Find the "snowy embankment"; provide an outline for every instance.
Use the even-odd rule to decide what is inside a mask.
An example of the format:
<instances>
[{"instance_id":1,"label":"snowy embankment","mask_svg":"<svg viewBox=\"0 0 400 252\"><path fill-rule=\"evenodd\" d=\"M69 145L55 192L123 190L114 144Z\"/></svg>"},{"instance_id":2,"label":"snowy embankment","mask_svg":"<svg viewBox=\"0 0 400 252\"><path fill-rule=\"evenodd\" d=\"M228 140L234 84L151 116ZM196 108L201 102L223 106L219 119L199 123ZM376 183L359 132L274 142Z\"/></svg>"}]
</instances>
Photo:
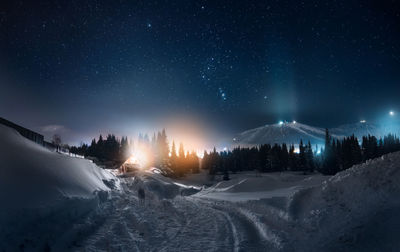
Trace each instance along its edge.
<instances>
[{"instance_id":1,"label":"snowy embankment","mask_svg":"<svg viewBox=\"0 0 400 252\"><path fill-rule=\"evenodd\" d=\"M400 151L355 166L332 177L326 177L318 175L306 176L289 173L263 174L259 177L241 174L234 175L232 181L223 181L196 194L192 197L207 202L218 200L219 207L237 219L246 220L255 229L258 236L268 244L272 244L272 250L282 251L346 251L350 250L363 251L394 251L400 249L400 241L397 237L400 227L400 176Z\"/></svg>"},{"instance_id":2,"label":"snowy embankment","mask_svg":"<svg viewBox=\"0 0 400 252\"><path fill-rule=\"evenodd\" d=\"M6 250L25 249L40 250L57 243L62 243L64 238L60 234L71 226L73 222L98 206L100 202L105 200L110 189L116 186L117 178L109 172L98 167L90 161L79 158L75 158L52 152L26 139L13 129L0 124L0 200L1 204L0 215L0 240L1 248Z\"/></svg>"},{"instance_id":3,"label":"snowy embankment","mask_svg":"<svg viewBox=\"0 0 400 252\"><path fill-rule=\"evenodd\" d=\"M400 227L400 179L400 151L355 166L332 177L320 186L300 191L292 197L288 207L291 218L304 230L305 234L295 233L292 243L295 247L306 247L312 245L313 250L317 251L326 250L387 251L397 251L400 247L400 241L397 237Z\"/></svg>"}]
</instances>

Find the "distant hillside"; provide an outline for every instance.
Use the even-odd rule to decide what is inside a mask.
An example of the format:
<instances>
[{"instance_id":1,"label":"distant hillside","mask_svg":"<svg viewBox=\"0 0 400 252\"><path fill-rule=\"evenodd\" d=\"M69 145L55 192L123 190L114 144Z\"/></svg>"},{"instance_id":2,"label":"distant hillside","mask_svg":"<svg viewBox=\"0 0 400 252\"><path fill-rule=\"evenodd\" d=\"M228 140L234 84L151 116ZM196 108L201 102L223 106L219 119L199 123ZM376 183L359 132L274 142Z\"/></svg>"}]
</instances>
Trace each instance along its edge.
<instances>
[{"instance_id":1,"label":"distant hillside","mask_svg":"<svg viewBox=\"0 0 400 252\"><path fill-rule=\"evenodd\" d=\"M276 143L280 144L284 143L289 144L298 144L302 139L305 144L309 141L313 144L317 144L319 145L324 144L325 134L325 129L304 124L297 122L280 122L282 123L267 125L245 131L236 135L233 139L233 144L246 146L247 145L272 144ZM357 123L347 124L329 129L332 137L335 138L340 139L346 136L350 136L354 134L360 141L363 136L372 135L378 138L391 133L399 133L398 128L392 127L386 128L376 124L363 122L359 122Z\"/></svg>"},{"instance_id":2,"label":"distant hillside","mask_svg":"<svg viewBox=\"0 0 400 252\"><path fill-rule=\"evenodd\" d=\"M338 127L330 129L330 132L333 134L346 136L350 136L354 134L357 138L361 140L363 136L371 135L380 138L378 137L383 137L384 135L390 133L382 129L379 125L371 123L359 122L355 123L342 125Z\"/></svg>"},{"instance_id":3,"label":"distant hillside","mask_svg":"<svg viewBox=\"0 0 400 252\"><path fill-rule=\"evenodd\" d=\"M302 138L305 143L309 141L313 144L324 144L325 129L311 126L296 122L286 122L282 123L267 125L257 128L245 131L237 135L233 140L235 144L249 145L260 144L273 144L277 143L280 144L284 143L289 144L298 144Z\"/></svg>"}]
</instances>

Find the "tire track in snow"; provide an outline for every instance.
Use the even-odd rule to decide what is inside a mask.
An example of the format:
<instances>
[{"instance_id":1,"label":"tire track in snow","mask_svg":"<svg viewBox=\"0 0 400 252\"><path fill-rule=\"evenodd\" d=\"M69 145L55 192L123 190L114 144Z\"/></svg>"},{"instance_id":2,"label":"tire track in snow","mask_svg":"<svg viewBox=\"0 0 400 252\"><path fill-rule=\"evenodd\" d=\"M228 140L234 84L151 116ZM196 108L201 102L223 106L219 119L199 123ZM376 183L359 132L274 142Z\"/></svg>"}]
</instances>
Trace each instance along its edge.
<instances>
[{"instance_id":1,"label":"tire track in snow","mask_svg":"<svg viewBox=\"0 0 400 252\"><path fill-rule=\"evenodd\" d=\"M230 224L234 236L236 241L234 247L234 251L265 251L268 247L267 251L283 250L283 241L281 237L261 221L257 215L247 209L235 206L234 208L230 202L219 201L216 205L215 201L207 199L201 199L200 201L202 205L209 205L211 209L217 210L225 216Z\"/></svg>"},{"instance_id":2,"label":"tire track in snow","mask_svg":"<svg viewBox=\"0 0 400 252\"><path fill-rule=\"evenodd\" d=\"M241 213L228 202L216 201L205 199L195 199L201 204L198 204L211 210L207 211L216 211L222 215L223 215L226 221L230 228L232 234L233 246L232 251L265 251L266 248L275 248L274 244L269 245L266 241L258 228L254 224L254 222Z\"/></svg>"},{"instance_id":3,"label":"tire track in snow","mask_svg":"<svg viewBox=\"0 0 400 252\"><path fill-rule=\"evenodd\" d=\"M258 217L256 215L249 211L245 209L239 207L238 212L241 214L255 227L258 232L259 235L265 240L269 242L274 245L274 247L278 249L282 249L282 240L277 235L270 231L268 227L262 223Z\"/></svg>"},{"instance_id":4,"label":"tire track in snow","mask_svg":"<svg viewBox=\"0 0 400 252\"><path fill-rule=\"evenodd\" d=\"M231 218L228 213L223 212L222 213L226 218L230 224L233 238L234 242L234 246L233 250L234 252L238 252L239 250L239 242L238 233L236 228Z\"/></svg>"},{"instance_id":5,"label":"tire track in snow","mask_svg":"<svg viewBox=\"0 0 400 252\"><path fill-rule=\"evenodd\" d=\"M274 232L273 228L263 223L257 215L244 207L239 209L234 203L179 196L174 199L169 199L164 202L149 200L146 207L140 205L136 196L136 186L131 184L109 204L108 211L109 215L105 223L99 227L97 231L87 238L83 245L93 251L104 251L108 249L125 250L129 248L138 251L230 251L238 252L243 251L274 251L282 249L281 239L278 234Z\"/></svg>"}]
</instances>

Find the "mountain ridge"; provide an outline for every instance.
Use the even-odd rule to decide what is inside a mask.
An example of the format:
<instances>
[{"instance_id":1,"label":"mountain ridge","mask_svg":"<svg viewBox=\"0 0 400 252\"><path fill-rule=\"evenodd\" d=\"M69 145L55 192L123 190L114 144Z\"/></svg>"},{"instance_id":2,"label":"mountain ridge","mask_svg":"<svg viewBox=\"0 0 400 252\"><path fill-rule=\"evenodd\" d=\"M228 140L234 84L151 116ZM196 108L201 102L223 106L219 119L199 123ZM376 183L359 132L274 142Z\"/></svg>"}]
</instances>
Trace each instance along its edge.
<instances>
[{"instance_id":1,"label":"mountain ridge","mask_svg":"<svg viewBox=\"0 0 400 252\"><path fill-rule=\"evenodd\" d=\"M233 139L233 145L248 145L271 144L280 144L284 143L289 144L299 144L301 139L305 144L309 141L313 144L324 144L325 140L325 128L317 127L312 126L294 121L292 122L282 122L282 121L276 124L266 124L266 125L244 131L236 135ZM340 126L328 129L333 139L341 139L347 136L355 135L361 141L362 136L372 135L379 138L391 132L386 129L381 127L380 125L372 123L367 123L364 121L359 121L361 122L340 125Z\"/></svg>"}]
</instances>

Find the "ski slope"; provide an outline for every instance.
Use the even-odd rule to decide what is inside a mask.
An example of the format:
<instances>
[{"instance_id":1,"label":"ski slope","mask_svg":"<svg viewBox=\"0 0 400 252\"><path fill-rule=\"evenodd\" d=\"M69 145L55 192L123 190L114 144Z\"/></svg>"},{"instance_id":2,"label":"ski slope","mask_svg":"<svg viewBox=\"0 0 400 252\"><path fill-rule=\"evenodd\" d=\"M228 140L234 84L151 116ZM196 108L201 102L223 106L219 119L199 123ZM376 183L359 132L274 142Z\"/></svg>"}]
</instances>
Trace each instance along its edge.
<instances>
[{"instance_id":1,"label":"ski slope","mask_svg":"<svg viewBox=\"0 0 400 252\"><path fill-rule=\"evenodd\" d=\"M311 126L297 122L285 122L281 124L280 123L276 124L268 125L245 131L235 136L233 144L236 145L241 145L276 144L280 144L285 143L289 145L292 144L299 144L301 139L305 144L309 141L313 144L318 144L320 145L324 143L325 129ZM332 137L337 137L336 135Z\"/></svg>"},{"instance_id":2,"label":"ski slope","mask_svg":"<svg viewBox=\"0 0 400 252\"><path fill-rule=\"evenodd\" d=\"M314 145L323 146L325 137L325 129L304 124L297 122L282 122L282 123L267 125L242 132L235 136L233 142L234 146L240 145L241 146L250 146L262 144L282 144L282 143L298 145L301 139L305 144L309 141ZM331 136L336 139L341 139L347 136L355 135L360 141L364 135L365 136L371 135L377 137L378 139L390 133L395 134L399 134L399 126L395 124L391 125L391 124L380 125L363 121L363 122L341 125L337 127L329 129Z\"/></svg>"}]
</instances>

